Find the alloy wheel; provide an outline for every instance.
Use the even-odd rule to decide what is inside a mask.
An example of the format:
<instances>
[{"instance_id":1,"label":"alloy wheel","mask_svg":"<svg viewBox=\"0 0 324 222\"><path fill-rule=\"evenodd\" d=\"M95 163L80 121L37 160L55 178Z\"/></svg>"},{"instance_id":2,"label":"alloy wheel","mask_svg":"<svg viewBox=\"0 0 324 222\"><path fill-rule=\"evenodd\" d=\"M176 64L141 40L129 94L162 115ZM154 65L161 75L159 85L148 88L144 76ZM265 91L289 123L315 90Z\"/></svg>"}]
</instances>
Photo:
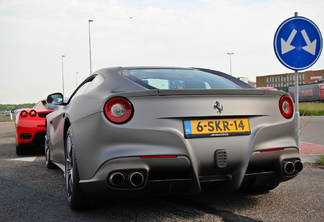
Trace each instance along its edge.
<instances>
[{"instance_id":1,"label":"alloy wheel","mask_svg":"<svg viewBox=\"0 0 324 222\"><path fill-rule=\"evenodd\" d=\"M72 143L70 135L68 135L66 143L66 153L65 168L66 186L68 194L68 198L70 199L73 193L73 162Z\"/></svg>"}]
</instances>

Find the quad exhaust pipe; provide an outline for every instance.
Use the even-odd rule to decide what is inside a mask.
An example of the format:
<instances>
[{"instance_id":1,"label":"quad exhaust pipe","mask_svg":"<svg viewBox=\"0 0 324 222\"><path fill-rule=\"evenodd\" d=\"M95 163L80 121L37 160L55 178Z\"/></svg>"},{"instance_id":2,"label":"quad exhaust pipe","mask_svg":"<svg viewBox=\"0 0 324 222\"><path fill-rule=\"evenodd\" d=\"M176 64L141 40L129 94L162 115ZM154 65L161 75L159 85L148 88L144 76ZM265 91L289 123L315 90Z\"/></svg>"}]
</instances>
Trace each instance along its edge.
<instances>
[{"instance_id":1,"label":"quad exhaust pipe","mask_svg":"<svg viewBox=\"0 0 324 222\"><path fill-rule=\"evenodd\" d=\"M31 139L32 137L30 133L22 133L24 134L20 134L20 139L24 139L23 140L27 139Z\"/></svg>"},{"instance_id":2,"label":"quad exhaust pipe","mask_svg":"<svg viewBox=\"0 0 324 222\"><path fill-rule=\"evenodd\" d=\"M123 186L125 181L125 177L122 173L118 172L114 172L116 173L111 174L108 181L109 181L110 184L114 187L119 187Z\"/></svg>"},{"instance_id":3,"label":"quad exhaust pipe","mask_svg":"<svg viewBox=\"0 0 324 222\"><path fill-rule=\"evenodd\" d=\"M123 188L121 187L128 188L134 188L139 187L144 184L145 179L144 175L141 173L137 171L129 173L117 172L112 173L108 178L108 182L112 187L119 188ZM127 181L126 179L127 176Z\"/></svg>"},{"instance_id":4,"label":"quad exhaust pipe","mask_svg":"<svg viewBox=\"0 0 324 222\"><path fill-rule=\"evenodd\" d=\"M294 174L292 173L295 171L295 167L293 163L294 162L286 162L284 165L284 172L288 175Z\"/></svg>"},{"instance_id":5,"label":"quad exhaust pipe","mask_svg":"<svg viewBox=\"0 0 324 222\"><path fill-rule=\"evenodd\" d=\"M294 162L295 170L295 172L301 172L303 168L303 165L301 161L299 160L298 160Z\"/></svg>"},{"instance_id":6,"label":"quad exhaust pipe","mask_svg":"<svg viewBox=\"0 0 324 222\"><path fill-rule=\"evenodd\" d=\"M283 165L283 167L285 174L289 175L293 175L292 174L301 172L302 168L303 170L303 165L301 161L299 160L295 160L297 161L292 162L294 161L285 161Z\"/></svg>"},{"instance_id":7,"label":"quad exhaust pipe","mask_svg":"<svg viewBox=\"0 0 324 222\"><path fill-rule=\"evenodd\" d=\"M137 187L141 186L144 182L144 178L143 174L142 174L139 172L134 172L130 174L129 177L129 181L132 186Z\"/></svg>"}]
</instances>

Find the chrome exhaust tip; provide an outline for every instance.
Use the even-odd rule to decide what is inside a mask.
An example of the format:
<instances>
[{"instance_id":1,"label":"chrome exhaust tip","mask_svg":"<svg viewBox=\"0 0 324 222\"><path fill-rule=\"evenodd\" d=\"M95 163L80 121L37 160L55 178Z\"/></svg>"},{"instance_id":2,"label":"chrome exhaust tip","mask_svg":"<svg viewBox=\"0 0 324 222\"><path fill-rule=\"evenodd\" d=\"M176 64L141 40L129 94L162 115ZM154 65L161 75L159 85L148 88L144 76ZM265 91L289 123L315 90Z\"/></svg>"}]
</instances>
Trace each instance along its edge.
<instances>
[{"instance_id":1,"label":"chrome exhaust tip","mask_svg":"<svg viewBox=\"0 0 324 222\"><path fill-rule=\"evenodd\" d=\"M288 175L289 175L293 174L295 170L295 166L293 162L286 162L284 165L283 170L284 168L284 172Z\"/></svg>"},{"instance_id":2,"label":"chrome exhaust tip","mask_svg":"<svg viewBox=\"0 0 324 222\"><path fill-rule=\"evenodd\" d=\"M294 162L295 173L296 171L297 173L302 171L303 167L303 163L299 160L298 160Z\"/></svg>"},{"instance_id":3,"label":"chrome exhaust tip","mask_svg":"<svg viewBox=\"0 0 324 222\"><path fill-rule=\"evenodd\" d=\"M125 180L125 176L120 172L116 172L110 175L108 180L110 185L112 185L114 187L120 187L124 184Z\"/></svg>"},{"instance_id":4,"label":"chrome exhaust tip","mask_svg":"<svg viewBox=\"0 0 324 222\"><path fill-rule=\"evenodd\" d=\"M138 172L134 172L130 174L129 177L129 181L132 186L137 187L141 186L144 182L144 177L142 173Z\"/></svg>"}]
</instances>

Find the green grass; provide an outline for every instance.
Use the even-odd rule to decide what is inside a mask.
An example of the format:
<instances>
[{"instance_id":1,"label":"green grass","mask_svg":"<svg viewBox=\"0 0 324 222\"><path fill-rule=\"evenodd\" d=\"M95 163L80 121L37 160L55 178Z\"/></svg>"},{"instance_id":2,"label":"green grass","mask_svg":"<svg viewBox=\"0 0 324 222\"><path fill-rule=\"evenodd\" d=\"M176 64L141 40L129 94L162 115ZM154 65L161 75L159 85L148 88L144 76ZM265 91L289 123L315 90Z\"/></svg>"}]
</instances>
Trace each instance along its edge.
<instances>
[{"instance_id":1,"label":"green grass","mask_svg":"<svg viewBox=\"0 0 324 222\"><path fill-rule=\"evenodd\" d=\"M304 103L299 103L299 111L301 116L323 116L324 114L324 103L315 103L308 102Z\"/></svg>"},{"instance_id":2,"label":"green grass","mask_svg":"<svg viewBox=\"0 0 324 222\"><path fill-rule=\"evenodd\" d=\"M315 159L316 163L323 164L324 164L324 155L320 155L319 157Z\"/></svg>"},{"instance_id":3,"label":"green grass","mask_svg":"<svg viewBox=\"0 0 324 222\"><path fill-rule=\"evenodd\" d=\"M6 113L8 114L2 114L1 112L0 117L0 122L1 122L14 121L10 119L10 114Z\"/></svg>"}]
</instances>

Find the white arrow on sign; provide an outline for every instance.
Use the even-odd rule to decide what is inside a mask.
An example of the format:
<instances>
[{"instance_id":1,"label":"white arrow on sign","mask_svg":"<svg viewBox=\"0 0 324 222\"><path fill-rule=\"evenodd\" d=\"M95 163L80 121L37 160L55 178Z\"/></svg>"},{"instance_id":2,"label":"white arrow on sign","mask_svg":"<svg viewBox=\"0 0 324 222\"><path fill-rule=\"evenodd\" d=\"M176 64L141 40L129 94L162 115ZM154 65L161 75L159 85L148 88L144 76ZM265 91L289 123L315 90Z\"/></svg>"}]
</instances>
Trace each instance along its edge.
<instances>
[{"instance_id":1,"label":"white arrow on sign","mask_svg":"<svg viewBox=\"0 0 324 222\"><path fill-rule=\"evenodd\" d=\"M315 55L316 49L316 44L317 40L315 39L312 43L310 40L305 30L302 30L301 32L307 45L301 48L308 52L312 54L313 55Z\"/></svg>"},{"instance_id":2,"label":"white arrow on sign","mask_svg":"<svg viewBox=\"0 0 324 222\"><path fill-rule=\"evenodd\" d=\"M295 46L290 45L295 36L297 32L295 29L293 29L287 41L285 41L282 37L281 40L281 53L284 54L296 48L295 47Z\"/></svg>"}]
</instances>

